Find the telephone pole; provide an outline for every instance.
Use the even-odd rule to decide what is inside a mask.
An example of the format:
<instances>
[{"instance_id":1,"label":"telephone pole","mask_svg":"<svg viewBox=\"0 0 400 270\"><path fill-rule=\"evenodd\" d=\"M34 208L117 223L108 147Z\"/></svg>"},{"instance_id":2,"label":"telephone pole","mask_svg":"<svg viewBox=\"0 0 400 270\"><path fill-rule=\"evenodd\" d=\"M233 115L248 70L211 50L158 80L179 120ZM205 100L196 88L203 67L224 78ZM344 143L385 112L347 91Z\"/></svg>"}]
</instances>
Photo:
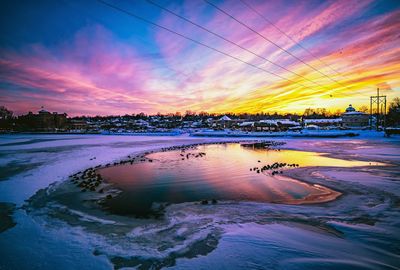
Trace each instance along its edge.
<instances>
[{"instance_id":1,"label":"telephone pole","mask_svg":"<svg viewBox=\"0 0 400 270\"><path fill-rule=\"evenodd\" d=\"M375 96L370 96L370 127L372 130L372 126L373 108L375 103L376 105L376 114L375 112L376 120L376 130L379 130L379 126L381 126L386 129L386 96L381 96L379 92L379 88L377 88L377 95ZM382 118L381 115L381 111L382 113ZM382 106L383 108L380 107Z\"/></svg>"}]
</instances>

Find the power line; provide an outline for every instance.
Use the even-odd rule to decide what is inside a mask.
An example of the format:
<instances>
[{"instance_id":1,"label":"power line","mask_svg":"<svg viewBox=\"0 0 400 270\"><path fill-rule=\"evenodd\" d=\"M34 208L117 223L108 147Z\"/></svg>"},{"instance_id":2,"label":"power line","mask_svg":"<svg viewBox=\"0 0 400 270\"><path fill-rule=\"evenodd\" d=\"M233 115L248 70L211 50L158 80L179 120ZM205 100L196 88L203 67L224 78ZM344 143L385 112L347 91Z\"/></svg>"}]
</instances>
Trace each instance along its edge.
<instances>
[{"instance_id":1,"label":"power line","mask_svg":"<svg viewBox=\"0 0 400 270\"><path fill-rule=\"evenodd\" d=\"M308 87L300 83L287 78L281 76L275 73L269 71L263 68L253 64L234 56L201 42L184 35L173 30L156 23L149 20L145 18L135 14L131 12L114 5L102 0L96 0L100 3L111 8L127 15L143 21L154 26L156 26L164 30L174 34L191 41L195 43L208 48L219 53L229 57L240 62L275 76L306 88L308 88Z\"/></svg>"},{"instance_id":2,"label":"power line","mask_svg":"<svg viewBox=\"0 0 400 270\"><path fill-rule=\"evenodd\" d=\"M235 18L235 17L219 7L208 0L204 0L206 3L215 8L221 12L237 22L248 29L262 38L267 41L274 45L281 50L285 52L296 59L312 69L316 71L325 77L334 82L335 82L340 85L347 88L347 87L343 85L339 82L334 79L330 78L329 76L310 65L290 52L274 42L263 35L246 24L239 20Z\"/></svg>"},{"instance_id":3,"label":"power line","mask_svg":"<svg viewBox=\"0 0 400 270\"><path fill-rule=\"evenodd\" d=\"M290 70L281 65L278 64L270 60L265 57L254 52L242 46L237 43L230 40L219 34L214 32L203 26L167 8L151 0L146 0L146 1L155 6L189 23L223 40L244 50L274 65L306 80L312 83L329 90L329 89L320 84L309 79L304 76Z\"/></svg>"},{"instance_id":4,"label":"power line","mask_svg":"<svg viewBox=\"0 0 400 270\"><path fill-rule=\"evenodd\" d=\"M271 25L281 33L293 42L298 46L310 54L313 58L317 60L334 72L339 75L344 76L341 74L324 61L316 56L308 49L295 40L270 20L263 15L253 7L249 4L243 0L239 0L240 2L259 16L265 21Z\"/></svg>"}]
</instances>

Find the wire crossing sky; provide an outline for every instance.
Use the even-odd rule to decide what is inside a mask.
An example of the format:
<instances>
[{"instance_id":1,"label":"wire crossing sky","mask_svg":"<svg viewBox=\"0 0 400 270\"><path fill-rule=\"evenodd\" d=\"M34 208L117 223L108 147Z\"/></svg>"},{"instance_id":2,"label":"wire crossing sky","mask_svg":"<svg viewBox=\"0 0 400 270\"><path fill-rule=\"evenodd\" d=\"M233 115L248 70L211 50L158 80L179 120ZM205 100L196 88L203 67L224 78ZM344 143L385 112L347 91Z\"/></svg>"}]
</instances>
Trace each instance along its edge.
<instances>
[{"instance_id":1,"label":"wire crossing sky","mask_svg":"<svg viewBox=\"0 0 400 270\"><path fill-rule=\"evenodd\" d=\"M310 107L343 110L349 103L355 106L368 105L370 95L374 95L378 86L390 99L400 94L400 1L349 0L335 1L250 0L236 1L201 0L181 1L149 0L128 1L98 0L77 1L57 0L53 1L0 1L0 105L4 105L18 114L39 110L42 105L49 111L66 112L70 115L98 115L169 112L202 111L221 113L228 112L301 112Z\"/></svg>"}]
</instances>

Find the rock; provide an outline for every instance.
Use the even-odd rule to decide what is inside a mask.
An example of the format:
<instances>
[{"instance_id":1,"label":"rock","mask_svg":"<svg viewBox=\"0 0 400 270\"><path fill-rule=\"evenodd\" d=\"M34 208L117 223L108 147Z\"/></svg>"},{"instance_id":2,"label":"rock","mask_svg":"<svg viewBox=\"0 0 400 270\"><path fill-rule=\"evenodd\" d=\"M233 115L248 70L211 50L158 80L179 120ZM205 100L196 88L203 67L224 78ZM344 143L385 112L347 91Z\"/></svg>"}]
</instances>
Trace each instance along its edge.
<instances>
[{"instance_id":1,"label":"rock","mask_svg":"<svg viewBox=\"0 0 400 270\"><path fill-rule=\"evenodd\" d=\"M15 210L15 204L10 203L6 203L0 202L0 233L1 233L15 226L16 224L13 219L12 216Z\"/></svg>"},{"instance_id":2,"label":"rock","mask_svg":"<svg viewBox=\"0 0 400 270\"><path fill-rule=\"evenodd\" d=\"M201 203L203 205L207 205L208 204L208 200L202 200Z\"/></svg>"}]
</instances>

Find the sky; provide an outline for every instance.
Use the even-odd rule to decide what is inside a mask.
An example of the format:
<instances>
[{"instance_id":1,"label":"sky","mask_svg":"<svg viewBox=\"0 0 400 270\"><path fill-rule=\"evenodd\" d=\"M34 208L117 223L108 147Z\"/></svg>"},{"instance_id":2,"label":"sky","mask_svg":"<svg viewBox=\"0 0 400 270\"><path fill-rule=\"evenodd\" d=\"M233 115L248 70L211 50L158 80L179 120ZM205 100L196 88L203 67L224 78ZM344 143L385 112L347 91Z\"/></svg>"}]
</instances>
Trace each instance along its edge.
<instances>
[{"instance_id":1,"label":"sky","mask_svg":"<svg viewBox=\"0 0 400 270\"><path fill-rule=\"evenodd\" d=\"M218 113L232 112L237 113L280 112L301 113L307 108L326 108L332 111L343 110L350 104L357 108L369 104L369 96L376 95L377 87L390 100L400 94L400 1L347 0L327 1L276 0L272 1L250 0L196 0L176 1L154 0L121 1L103 0L121 10L116 9L97 0L5 1L0 1L0 103L18 115L38 111L42 106L49 111L65 112L69 115L119 115L143 112L147 114L183 112L188 111ZM198 27L179 17L185 18L202 27ZM146 22L131 15L141 16ZM163 10L160 6L176 14Z\"/></svg>"}]
</instances>

